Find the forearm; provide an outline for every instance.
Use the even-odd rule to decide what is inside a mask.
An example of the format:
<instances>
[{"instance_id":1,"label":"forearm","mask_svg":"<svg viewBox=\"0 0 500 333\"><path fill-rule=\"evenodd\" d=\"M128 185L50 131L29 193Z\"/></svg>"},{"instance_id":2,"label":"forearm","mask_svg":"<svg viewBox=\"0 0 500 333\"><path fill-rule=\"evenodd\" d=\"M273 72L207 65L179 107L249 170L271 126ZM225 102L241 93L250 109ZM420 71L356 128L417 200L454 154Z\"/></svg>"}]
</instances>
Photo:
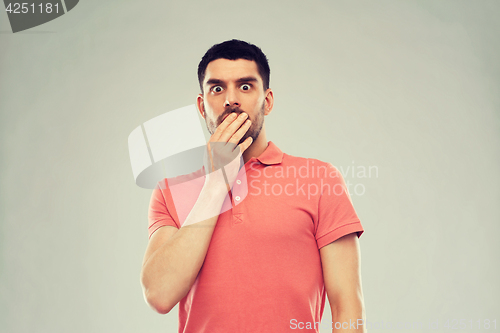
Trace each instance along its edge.
<instances>
[{"instance_id":1,"label":"forearm","mask_svg":"<svg viewBox=\"0 0 500 333\"><path fill-rule=\"evenodd\" d=\"M332 332L339 333L366 333L365 323L366 321L366 317L363 302L364 301L360 300L344 306L332 306Z\"/></svg>"},{"instance_id":2,"label":"forearm","mask_svg":"<svg viewBox=\"0 0 500 333\"><path fill-rule=\"evenodd\" d=\"M184 222L183 226L149 257L142 267L141 279L146 298L159 312L166 313L186 295L195 281L204 261L217 220L224 200L227 194L225 183L211 184L206 183L201 192L192 210Z\"/></svg>"}]
</instances>

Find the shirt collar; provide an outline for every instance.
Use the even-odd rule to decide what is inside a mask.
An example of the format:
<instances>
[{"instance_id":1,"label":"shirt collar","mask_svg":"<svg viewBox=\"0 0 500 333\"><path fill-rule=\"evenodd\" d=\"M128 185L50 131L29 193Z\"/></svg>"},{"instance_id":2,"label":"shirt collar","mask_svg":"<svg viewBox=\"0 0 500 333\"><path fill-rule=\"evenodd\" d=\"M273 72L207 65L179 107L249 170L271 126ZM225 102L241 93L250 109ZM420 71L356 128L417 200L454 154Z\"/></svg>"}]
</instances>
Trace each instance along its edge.
<instances>
[{"instance_id":1,"label":"shirt collar","mask_svg":"<svg viewBox=\"0 0 500 333\"><path fill-rule=\"evenodd\" d=\"M279 164L282 162L283 156L283 152L271 141L269 141L268 144L267 148L265 150L261 155L257 157L257 160L263 164L270 165L275 164Z\"/></svg>"}]
</instances>

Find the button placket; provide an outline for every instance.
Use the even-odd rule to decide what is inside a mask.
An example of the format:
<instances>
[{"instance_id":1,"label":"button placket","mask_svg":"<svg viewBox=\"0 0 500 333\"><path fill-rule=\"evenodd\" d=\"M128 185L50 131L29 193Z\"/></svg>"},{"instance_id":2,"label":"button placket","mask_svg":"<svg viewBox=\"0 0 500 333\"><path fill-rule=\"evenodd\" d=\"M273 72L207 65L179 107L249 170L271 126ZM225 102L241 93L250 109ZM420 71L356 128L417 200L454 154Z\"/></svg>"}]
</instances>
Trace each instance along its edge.
<instances>
[{"instance_id":1,"label":"button placket","mask_svg":"<svg viewBox=\"0 0 500 333\"><path fill-rule=\"evenodd\" d=\"M247 186L247 171L244 167L239 173L233 185L232 192L233 207L232 205L233 224L240 224L244 222L244 218L246 210L244 203L244 200L247 200L248 189Z\"/></svg>"},{"instance_id":2,"label":"button placket","mask_svg":"<svg viewBox=\"0 0 500 333\"><path fill-rule=\"evenodd\" d=\"M240 190L241 190L241 186L237 186L235 183L235 185L232 192L233 194L233 205L232 210L233 220L233 224L239 224L243 222L243 216L241 209L243 205L242 204L242 199L239 194ZM235 182L236 183L238 183L239 179Z\"/></svg>"}]
</instances>

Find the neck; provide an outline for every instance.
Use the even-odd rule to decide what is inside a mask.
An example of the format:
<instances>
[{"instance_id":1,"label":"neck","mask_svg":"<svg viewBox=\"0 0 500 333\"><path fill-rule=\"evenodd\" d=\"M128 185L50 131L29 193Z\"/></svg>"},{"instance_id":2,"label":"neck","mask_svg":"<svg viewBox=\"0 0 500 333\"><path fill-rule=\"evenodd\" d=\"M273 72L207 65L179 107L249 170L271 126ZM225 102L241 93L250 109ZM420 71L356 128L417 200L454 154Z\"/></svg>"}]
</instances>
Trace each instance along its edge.
<instances>
[{"instance_id":1,"label":"neck","mask_svg":"<svg viewBox=\"0 0 500 333\"><path fill-rule=\"evenodd\" d=\"M267 148L268 144L266 137L264 125L263 126L259 135L257 139L253 142L252 143L243 154L243 159L245 164L246 163L253 157L257 157L261 155L265 150Z\"/></svg>"}]
</instances>

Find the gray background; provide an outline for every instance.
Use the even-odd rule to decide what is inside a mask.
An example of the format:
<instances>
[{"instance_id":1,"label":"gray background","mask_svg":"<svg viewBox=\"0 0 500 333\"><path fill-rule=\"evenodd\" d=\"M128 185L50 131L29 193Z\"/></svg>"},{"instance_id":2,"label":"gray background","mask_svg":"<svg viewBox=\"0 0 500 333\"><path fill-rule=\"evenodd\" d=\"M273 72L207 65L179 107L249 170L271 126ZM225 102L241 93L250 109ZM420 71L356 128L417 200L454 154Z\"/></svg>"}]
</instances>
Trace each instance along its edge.
<instances>
[{"instance_id":1,"label":"gray background","mask_svg":"<svg viewBox=\"0 0 500 333\"><path fill-rule=\"evenodd\" d=\"M4 10L0 15L0 216L1 220L0 295L0 331L10 332L177 332L177 309L164 317L154 312L144 302L138 278L147 241L147 210L151 191L134 185L126 140L133 128L157 115L195 102L198 91L196 67L200 58L211 45L233 37L260 45L269 58L276 107L266 119L267 137L289 154L321 159L342 168L377 166L379 174L364 178L346 172L345 180L364 186L364 195L353 194L353 201L366 232L361 238L363 287L368 321L391 322L439 321L439 332L447 319L499 319L499 221L500 119L499 1L207 1L174 3L170 1L81 1L72 11L53 21L22 33L12 34ZM323 321L332 320L326 307Z\"/></svg>"}]
</instances>

